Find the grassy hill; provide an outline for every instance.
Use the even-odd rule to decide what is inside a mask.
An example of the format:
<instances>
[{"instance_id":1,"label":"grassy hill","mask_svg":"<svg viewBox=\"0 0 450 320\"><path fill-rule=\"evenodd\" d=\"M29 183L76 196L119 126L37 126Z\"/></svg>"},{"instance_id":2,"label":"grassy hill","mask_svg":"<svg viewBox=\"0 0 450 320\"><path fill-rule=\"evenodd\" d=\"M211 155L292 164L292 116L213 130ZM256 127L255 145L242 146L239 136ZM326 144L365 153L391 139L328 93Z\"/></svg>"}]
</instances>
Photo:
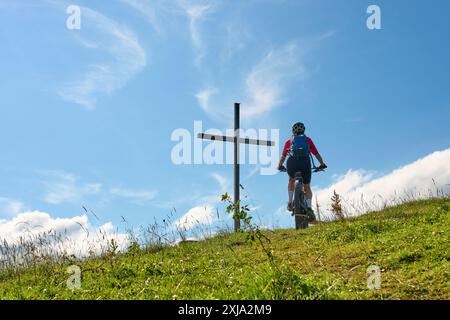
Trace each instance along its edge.
<instances>
[{"instance_id":1,"label":"grassy hill","mask_svg":"<svg viewBox=\"0 0 450 320\"><path fill-rule=\"evenodd\" d=\"M68 276L66 269L73 261L58 264L41 262L34 268L21 272L0 272L0 298L5 299L450 299L450 198L412 202L345 221L322 223L303 231L289 230L264 231L270 242L264 241L265 249L257 242L247 242L245 234L226 234L204 241L192 243L183 243L174 247L153 246L145 249L134 246L125 254L110 253L100 258L79 262L82 273L82 287L78 290L68 290L66 284ZM367 268L371 265L379 266L381 273L381 289L367 289ZM273 254L273 262L268 258Z\"/></svg>"}]
</instances>

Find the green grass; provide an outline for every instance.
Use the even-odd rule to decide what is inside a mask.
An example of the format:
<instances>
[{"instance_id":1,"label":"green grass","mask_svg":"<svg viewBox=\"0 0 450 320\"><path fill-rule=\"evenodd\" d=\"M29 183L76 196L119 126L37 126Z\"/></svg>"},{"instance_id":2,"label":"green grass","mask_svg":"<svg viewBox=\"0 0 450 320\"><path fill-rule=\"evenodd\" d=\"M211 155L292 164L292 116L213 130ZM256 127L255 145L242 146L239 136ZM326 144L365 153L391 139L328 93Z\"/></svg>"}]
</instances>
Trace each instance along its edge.
<instances>
[{"instance_id":1,"label":"green grass","mask_svg":"<svg viewBox=\"0 0 450 320\"><path fill-rule=\"evenodd\" d=\"M57 264L43 263L34 269L21 272L0 272L0 298L5 299L450 299L450 198L412 202L345 221L323 223L303 231L289 230L265 231L264 235L270 239L275 262L270 263L266 253L258 243L248 243L244 234L221 235L205 241L183 244L173 247L154 247L143 249L135 246L126 254L112 254L80 263L82 274L82 288L78 290L67 289L66 283L68 276L66 269L71 262ZM381 288L377 290L368 290L366 269L372 264L381 268Z\"/></svg>"}]
</instances>

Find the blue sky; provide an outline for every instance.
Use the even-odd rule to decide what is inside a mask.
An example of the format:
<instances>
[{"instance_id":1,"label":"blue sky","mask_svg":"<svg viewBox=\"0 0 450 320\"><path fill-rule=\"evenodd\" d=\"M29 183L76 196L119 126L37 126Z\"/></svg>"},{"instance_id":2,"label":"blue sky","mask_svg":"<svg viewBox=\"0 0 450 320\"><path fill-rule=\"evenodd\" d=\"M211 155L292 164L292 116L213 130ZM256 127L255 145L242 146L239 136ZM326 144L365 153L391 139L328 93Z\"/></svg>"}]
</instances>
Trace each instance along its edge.
<instances>
[{"instance_id":1,"label":"blue sky","mask_svg":"<svg viewBox=\"0 0 450 320\"><path fill-rule=\"evenodd\" d=\"M21 212L41 211L56 219L83 215L82 205L95 211L102 221L110 221L121 229L123 215L132 226L144 225L163 218L175 207L177 219L188 212L213 210L221 193L232 190L233 167L229 165L173 165L171 133L181 127L193 132L194 121L203 120L203 128L230 129L234 102L242 102L242 125L246 128L279 129L282 142L288 138L292 122L303 121L330 169L312 179L317 190L326 190L356 173L358 187L390 175L393 170L404 167L437 151L448 151L450 132L450 43L449 2L444 0L428 1L316 1L263 0L235 1L158 1L134 0L88 1L0 0L0 220L8 221ZM292 220L281 208L286 202L286 175L261 176L256 165L243 165L241 174L245 188L244 196L264 225L290 226ZM449 163L438 161L423 166L436 171L408 172L403 188L415 180L418 188L439 174L441 187L448 183ZM371 3L381 7L382 30L369 30L366 26L367 8ZM71 4L81 6L81 30L68 30L66 8Z\"/></svg>"}]
</instances>

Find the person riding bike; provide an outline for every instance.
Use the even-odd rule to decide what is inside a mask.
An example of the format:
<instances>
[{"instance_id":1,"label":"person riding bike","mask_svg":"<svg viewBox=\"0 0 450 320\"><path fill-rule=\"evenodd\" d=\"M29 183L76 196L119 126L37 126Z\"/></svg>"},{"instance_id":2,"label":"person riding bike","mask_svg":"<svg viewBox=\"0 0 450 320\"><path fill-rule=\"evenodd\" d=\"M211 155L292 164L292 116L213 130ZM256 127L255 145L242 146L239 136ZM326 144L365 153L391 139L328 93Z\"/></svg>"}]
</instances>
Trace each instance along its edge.
<instances>
[{"instance_id":1,"label":"person riding bike","mask_svg":"<svg viewBox=\"0 0 450 320\"><path fill-rule=\"evenodd\" d=\"M319 169L325 169L327 167L312 140L312 139L305 135L305 124L298 122L292 126L292 137L285 142L278 168L281 171L287 171L289 177L288 188L288 211L293 211L293 197L295 186L295 176L296 172L301 172L304 185L304 190L307 198L308 214L314 218L314 212L312 208L312 191L310 186L311 180L311 164L310 155L311 153L316 157L320 164ZM287 156L289 156L287 160L287 170L284 166L284 163Z\"/></svg>"}]
</instances>

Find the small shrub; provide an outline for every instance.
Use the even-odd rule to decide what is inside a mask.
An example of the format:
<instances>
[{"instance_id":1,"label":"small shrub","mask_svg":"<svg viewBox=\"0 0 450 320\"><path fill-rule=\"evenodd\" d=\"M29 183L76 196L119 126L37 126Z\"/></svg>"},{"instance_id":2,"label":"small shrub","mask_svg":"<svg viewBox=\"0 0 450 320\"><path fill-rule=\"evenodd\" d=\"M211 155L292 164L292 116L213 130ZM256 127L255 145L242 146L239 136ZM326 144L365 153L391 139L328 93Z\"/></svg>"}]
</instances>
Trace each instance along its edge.
<instances>
[{"instance_id":1,"label":"small shrub","mask_svg":"<svg viewBox=\"0 0 450 320\"><path fill-rule=\"evenodd\" d=\"M113 270L112 273L113 277L119 280L123 280L128 278L132 278L136 277L136 273L133 269L123 266L123 267Z\"/></svg>"},{"instance_id":2,"label":"small shrub","mask_svg":"<svg viewBox=\"0 0 450 320\"><path fill-rule=\"evenodd\" d=\"M332 203L331 204L331 210L335 216L337 220L345 220L346 217L345 216L342 205L341 200L341 199L338 193L334 190L333 192L333 196L331 198Z\"/></svg>"},{"instance_id":3,"label":"small shrub","mask_svg":"<svg viewBox=\"0 0 450 320\"><path fill-rule=\"evenodd\" d=\"M413 252L409 253L403 253L399 256L398 261L400 263L412 263L419 260L423 257L423 255L417 252Z\"/></svg>"},{"instance_id":4,"label":"small shrub","mask_svg":"<svg viewBox=\"0 0 450 320\"><path fill-rule=\"evenodd\" d=\"M270 269L261 277L259 282L254 286L252 288L253 292L251 292L255 299L280 300L309 300L328 299L332 298L325 288L320 288L304 278L298 273L288 267L284 267L281 269Z\"/></svg>"}]
</instances>

